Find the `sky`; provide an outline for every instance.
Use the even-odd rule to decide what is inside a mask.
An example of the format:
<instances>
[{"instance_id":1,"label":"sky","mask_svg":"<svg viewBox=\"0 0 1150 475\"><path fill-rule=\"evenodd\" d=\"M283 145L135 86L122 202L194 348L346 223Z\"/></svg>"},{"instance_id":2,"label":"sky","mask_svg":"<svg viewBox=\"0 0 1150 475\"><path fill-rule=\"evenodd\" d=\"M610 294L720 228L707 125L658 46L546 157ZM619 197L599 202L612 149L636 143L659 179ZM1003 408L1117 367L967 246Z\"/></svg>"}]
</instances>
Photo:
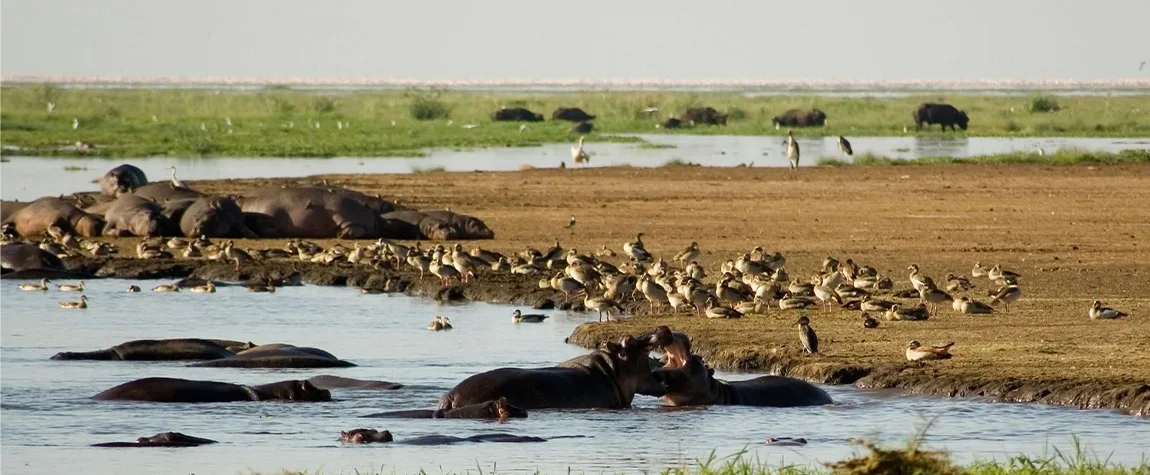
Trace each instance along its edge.
<instances>
[{"instance_id":1,"label":"sky","mask_svg":"<svg viewBox=\"0 0 1150 475\"><path fill-rule=\"evenodd\" d=\"M1150 58L1149 0L869 0L724 1L720 0L488 0L334 1L296 0L3 0L0 4L0 73L6 76L164 76L352 78L359 77L435 80L657 79L682 81L705 80L1107 79L1150 78L1150 64L1139 72L1139 63Z\"/></svg>"}]
</instances>

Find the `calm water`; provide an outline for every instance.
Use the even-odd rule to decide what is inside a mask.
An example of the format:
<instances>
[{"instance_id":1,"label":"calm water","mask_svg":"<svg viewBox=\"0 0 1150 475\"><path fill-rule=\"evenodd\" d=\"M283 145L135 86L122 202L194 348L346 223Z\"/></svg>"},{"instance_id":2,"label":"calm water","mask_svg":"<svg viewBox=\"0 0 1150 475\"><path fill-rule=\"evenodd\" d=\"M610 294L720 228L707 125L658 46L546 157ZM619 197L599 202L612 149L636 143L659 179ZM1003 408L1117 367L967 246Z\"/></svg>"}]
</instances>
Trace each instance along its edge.
<instances>
[{"instance_id":1,"label":"calm water","mask_svg":"<svg viewBox=\"0 0 1150 475\"><path fill-rule=\"evenodd\" d=\"M657 399L639 396L632 411L533 411L528 419L502 424L474 421L364 419L359 416L385 410L433 407L440 395L466 376L497 367L550 365L585 352L562 341L577 324L593 319L593 314L554 312L546 323L513 325L509 318L513 307L478 303L446 306L405 296L362 295L350 289L305 286L282 289L274 295L248 294L240 288L221 288L217 294L126 294L127 280L88 281L91 309L61 310L56 301L79 298L77 294L20 292L13 281L0 281L2 425L1 469L5 473L66 473L83 466L85 473L242 473L286 468L351 474L354 469L406 473L424 468L431 472L489 471L566 473L635 472L691 463L713 451L724 457L747 447L761 460L778 463L814 464L850 455L849 437L870 436L897 443L928 419L937 418L928 438L929 447L951 449L960 460L1048 453L1050 444L1064 448L1075 433L1100 455L1121 463L1137 463L1147 456L1148 421L1111 412L964 400L896 396L828 386L837 406L785 409L730 407L664 412ZM360 366L327 370L255 370L183 367L181 363L73 362L48 360L58 350L95 350L135 338L200 337L291 343L324 348ZM257 384L324 373L401 382L409 387L389 392L336 391L332 403L298 404L273 403L177 404L96 402L87 398L104 389L139 377L166 376ZM396 445L340 446L339 431L358 427L387 428L399 439L428 434L468 435L496 431L544 437L585 435L591 438L560 439L538 444L494 444L423 447ZM191 449L102 449L86 447L95 442L128 440L169 430L215 439L221 444ZM812 442L803 448L768 447L761 440L773 436L804 436ZM434 314L450 316L456 330L432 334L424 328ZM157 282L135 282L146 290Z\"/></svg>"},{"instance_id":2,"label":"calm water","mask_svg":"<svg viewBox=\"0 0 1150 475\"><path fill-rule=\"evenodd\" d=\"M92 181L120 163L132 163L142 168L152 180L168 179L168 166L177 166L180 179L207 179L306 176L329 173L409 173L418 168L443 167L447 171L515 170L524 164L542 168L558 166L562 160L572 165L569 144L552 144L539 147L474 149L470 150L431 150L429 156L420 158L179 158L163 157L128 159L15 157L0 166L0 198L30 200L43 196L99 189ZM676 159L712 166L730 166L753 162L754 166L784 167L789 165L781 139L775 136L704 136L683 135L638 135L650 143L670 145L675 148L646 149L630 144L587 142L586 149L592 154L590 166L632 165L642 167L655 167ZM1126 149L1150 149L1150 140L1126 138L1009 138L979 137L961 138L908 136L904 137L848 137L856 153L907 159L935 156L965 157L1021 151L1035 152L1039 146L1049 153L1064 148L1117 152ZM799 138L804 166L813 166L820 157L840 157L835 137ZM65 171L65 167L80 167L80 171Z\"/></svg>"}]
</instances>

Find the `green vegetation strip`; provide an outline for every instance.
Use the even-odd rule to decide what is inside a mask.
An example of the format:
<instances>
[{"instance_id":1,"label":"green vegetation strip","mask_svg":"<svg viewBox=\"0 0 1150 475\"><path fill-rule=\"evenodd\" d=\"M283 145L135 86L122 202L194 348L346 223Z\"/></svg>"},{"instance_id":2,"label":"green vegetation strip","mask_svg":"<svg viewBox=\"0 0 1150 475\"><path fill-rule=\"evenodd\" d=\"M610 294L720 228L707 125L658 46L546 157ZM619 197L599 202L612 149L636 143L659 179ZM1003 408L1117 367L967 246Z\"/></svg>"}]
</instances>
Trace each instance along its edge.
<instances>
[{"instance_id":1,"label":"green vegetation strip","mask_svg":"<svg viewBox=\"0 0 1150 475\"><path fill-rule=\"evenodd\" d=\"M786 128L777 131L770 119L790 108L817 108L829 115L826 127L795 129L797 135L894 136L908 134L943 135L936 127L916 133L910 113L921 102L948 102L971 115L970 136L1007 136L1150 137L1150 94L1129 96L1012 96L949 92L925 93L904 97L825 97L799 94L755 97L733 92L595 92L547 93L458 92L433 90L385 91L304 91L273 87L256 90L148 89L86 89L41 85L12 85L1 88L0 137L6 155L113 156L239 156L327 157L334 156L419 156L428 148L521 147L576 140L568 122L549 121L530 124L522 131L519 123L490 121L490 114L501 107L523 106L548 117L558 106L579 107L596 116L592 141L641 142L638 138L600 135L604 133L641 133L759 135L786 134ZM657 123L688 108L709 105L730 116L728 127L704 126L667 130L654 128ZM92 144L94 149L76 145L77 141Z\"/></svg>"}]
</instances>

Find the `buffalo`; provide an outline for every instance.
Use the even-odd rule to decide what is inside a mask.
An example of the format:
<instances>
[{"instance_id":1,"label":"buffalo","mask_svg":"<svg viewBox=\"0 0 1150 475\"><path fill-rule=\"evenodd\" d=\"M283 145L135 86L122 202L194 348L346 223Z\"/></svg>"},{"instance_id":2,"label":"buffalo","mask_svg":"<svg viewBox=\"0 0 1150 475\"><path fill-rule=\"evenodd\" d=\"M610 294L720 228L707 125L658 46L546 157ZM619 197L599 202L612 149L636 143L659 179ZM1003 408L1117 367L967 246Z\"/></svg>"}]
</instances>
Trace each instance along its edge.
<instances>
[{"instance_id":1,"label":"buffalo","mask_svg":"<svg viewBox=\"0 0 1150 475\"><path fill-rule=\"evenodd\" d=\"M596 116L587 113L579 108L573 108L559 107L552 114L552 120L563 120L573 122L582 122L595 119Z\"/></svg>"},{"instance_id":2,"label":"buffalo","mask_svg":"<svg viewBox=\"0 0 1150 475\"><path fill-rule=\"evenodd\" d=\"M827 118L825 113L817 109L806 110L798 109L791 109L771 119L778 126L801 127L824 126Z\"/></svg>"},{"instance_id":3,"label":"buffalo","mask_svg":"<svg viewBox=\"0 0 1150 475\"><path fill-rule=\"evenodd\" d=\"M544 120L544 116L533 112L525 108L517 107L510 108L504 107L494 112L491 117L493 121L520 121L535 122Z\"/></svg>"},{"instance_id":4,"label":"buffalo","mask_svg":"<svg viewBox=\"0 0 1150 475\"><path fill-rule=\"evenodd\" d=\"M726 125L727 115L721 114L712 107L706 107L704 108L692 108L688 109L680 115L679 119L684 122L714 125Z\"/></svg>"},{"instance_id":5,"label":"buffalo","mask_svg":"<svg viewBox=\"0 0 1150 475\"><path fill-rule=\"evenodd\" d=\"M947 104L924 103L914 110L913 115L917 129L921 130L924 123L928 125L935 124L939 124L943 131L949 126L953 132L956 124L964 131L968 128L969 119L965 111L958 110L954 106Z\"/></svg>"}]
</instances>

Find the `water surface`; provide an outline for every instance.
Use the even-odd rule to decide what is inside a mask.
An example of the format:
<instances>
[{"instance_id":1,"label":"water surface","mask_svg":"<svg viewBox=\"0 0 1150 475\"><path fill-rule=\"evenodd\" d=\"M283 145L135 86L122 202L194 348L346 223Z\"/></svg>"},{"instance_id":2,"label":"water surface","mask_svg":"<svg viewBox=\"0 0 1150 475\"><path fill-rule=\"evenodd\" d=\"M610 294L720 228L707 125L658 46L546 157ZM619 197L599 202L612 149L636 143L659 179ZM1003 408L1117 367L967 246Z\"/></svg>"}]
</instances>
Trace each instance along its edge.
<instances>
[{"instance_id":1,"label":"water surface","mask_svg":"<svg viewBox=\"0 0 1150 475\"><path fill-rule=\"evenodd\" d=\"M551 312L552 318L541 324L513 324L509 316L514 307L479 303L441 306L432 301L397 295L362 295L351 289L307 286L281 289L274 295L246 293L242 288L220 288L218 294L123 293L131 282L147 289L159 282L112 280L88 281L91 308L83 311L59 309L56 301L79 298L77 294L20 292L13 281L0 281L0 369L3 473L68 473L79 467L92 474L237 473L291 469L349 473L355 470L454 472L484 470L514 473L617 472L655 471L668 466L689 465L713 451L722 458L748 447L754 456L772 463L812 464L839 459L852 453L849 437L870 436L897 444L927 420L935 419L928 441L930 447L951 450L958 459L1005 458L1020 452L1039 455L1051 444L1066 448L1073 433L1114 463L1138 463L1145 455L1150 426L1145 420L1102 410L1081 410L1032 404L1001 404L975 400L910 397L827 386L836 406L783 409L732 407L664 411L658 399L638 396L633 411L533 411L528 419L502 424L474 421L364 419L359 416L379 411L433 407L440 395L466 376L502 366L548 366L585 352L562 341L577 324L594 319L594 314ZM257 370L185 367L180 363L51 361L47 358L58 351L99 349L136 338L199 337L289 343L325 348L359 367L322 370ZM256 384L325 374L403 382L408 388L385 392L336 391L332 403L299 404L279 403L169 404L92 401L91 394L140 377L162 376ZM496 431L543 437L584 435L590 438L555 440L540 444L495 444L419 447L398 445L340 446L339 431L359 427L389 429L400 439L429 434L464 436ZM215 439L221 444L189 449L112 449L87 447L91 443L128 440L169 430ZM812 442L804 448L786 448L763 446L764 437L803 436ZM454 331L430 333L425 325L436 313L452 318ZM724 375L736 380L752 375Z\"/></svg>"}]
</instances>

